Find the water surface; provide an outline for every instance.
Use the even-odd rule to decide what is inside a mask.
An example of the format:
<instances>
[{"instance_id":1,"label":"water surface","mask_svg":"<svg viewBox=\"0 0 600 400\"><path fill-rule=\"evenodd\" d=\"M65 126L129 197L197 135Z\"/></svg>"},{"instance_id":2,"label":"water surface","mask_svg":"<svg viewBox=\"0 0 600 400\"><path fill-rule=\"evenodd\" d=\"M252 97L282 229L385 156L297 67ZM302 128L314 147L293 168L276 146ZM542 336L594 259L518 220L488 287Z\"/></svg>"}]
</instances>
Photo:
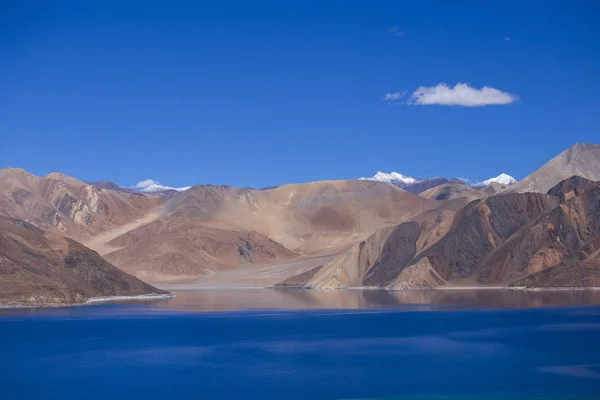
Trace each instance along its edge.
<instances>
[{"instance_id":1,"label":"water surface","mask_svg":"<svg viewBox=\"0 0 600 400\"><path fill-rule=\"evenodd\" d=\"M0 312L0 386L2 399L73 399L77 398L100 399L165 398L188 399L443 399L600 399L600 308L596 292L443 291L437 292L327 291L233 291L180 292L176 298L143 304L130 303L44 309L6 310Z\"/></svg>"}]
</instances>

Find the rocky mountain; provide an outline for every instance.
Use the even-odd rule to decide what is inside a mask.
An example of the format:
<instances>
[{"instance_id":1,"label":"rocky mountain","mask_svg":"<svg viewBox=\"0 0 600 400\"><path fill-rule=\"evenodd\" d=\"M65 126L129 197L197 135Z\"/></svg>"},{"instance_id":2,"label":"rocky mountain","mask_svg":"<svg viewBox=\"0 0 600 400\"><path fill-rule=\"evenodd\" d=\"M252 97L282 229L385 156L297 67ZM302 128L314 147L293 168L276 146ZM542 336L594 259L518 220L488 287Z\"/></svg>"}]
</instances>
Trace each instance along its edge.
<instances>
[{"instance_id":1,"label":"rocky mountain","mask_svg":"<svg viewBox=\"0 0 600 400\"><path fill-rule=\"evenodd\" d=\"M106 181L101 181L97 182L87 182L88 184L100 189L104 189L138 195L141 196L151 197L162 200L168 200L176 196L180 192L188 189L190 187L180 188L176 189L154 183L149 185L141 190L137 189L124 188L119 186L112 182Z\"/></svg>"},{"instance_id":2,"label":"rocky mountain","mask_svg":"<svg viewBox=\"0 0 600 400\"><path fill-rule=\"evenodd\" d=\"M510 186L518 181L511 176L503 173L498 176L479 182L471 183L465 179L437 177L425 179L416 178L403 175L396 172L386 173L378 171L372 178L360 178L360 180L370 180L389 183L415 194L420 194L428 190L444 184L462 183L462 184L476 188L486 187L492 184L499 184L503 186Z\"/></svg>"},{"instance_id":3,"label":"rocky mountain","mask_svg":"<svg viewBox=\"0 0 600 400\"><path fill-rule=\"evenodd\" d=\"M133 194L144 195L139 192L139 191L132 189L124 188L112 182L108 181L99 181L95 182L86 182L86 183L95 187L99 189L105 189L119 192L123 192Z\"/></svg>"},{"instance_id":4,"label":"rocky mountain","mask_svg":"<svg viewBox=\"0 0 600 400\"><path fill-rule=\"evenodd\" d=\"M356 245L336 259L301 276L297 276L281 283L288 286L291 282L309 287L336 287L358 285L400 288L414 288L447 286L600 286L600 189L600 184L576 176L561 182L546 194L532 193L504 193L474 201L457 211L440 210L426 213L400 225L382 229Z\"/></svg>"},{"instance_id":5,"label":"rocky mountain","mask_svg":"<svg viewBox=\"0 0 600 400\"><path fill-rule=\"evenodd\" d=\"M161 205L163 201L146 196L119 190L100 188L63 174L55 173L40 178L21 169L5 168L0 171L0 214L27 221L43 229L58 232L70 237L81 239L93 236L98 233L117 227L144 216L150 211Z\"/></svg>"},{"instance_id":6,"label":"rocky mountain","mask_svg":"<svg viewBox=\"0 0 600 400\"><path fill-rule=\"evenodd\" d=\"M78 240L120 268L150 282L212 278L211 282L230 282L243 276L244 282L255 282L268 275L264 282L329 287L352 285L370 285L400 288L447 285L543 285L558 282L563 285L592 282L597 261L595 180L582 179L596 176L600 159L599 146L579 144L564 152L524 180L514 185L506 174L493 178L483 187L458 180L422 180L397 174L378 174L378 180L326 181L287 185L260 189L207 185L198 185L183 191L172 190L150 193L131 192L108 182L86 183L58 172L40 178L19 169L0 169L0 215L25 220L42 229ZM390 184L399 182L422 194L417 195ZM574 171L575 178L558 179ZM547 188L544 193L532 193L541 188Z\"/></svg>"},{"instance_id":7,"label":"rocky mountain","mask_svg":"<svg viewBox=\"0 0 600 400\"><path fill-rule=\"evenodd\" d=\"M424 197L436 200L448 200L464 198L469 201L486 197L496 194L507 188L508 187L497 183L492 183L482 187L474 187L463 182L457 181L452 181L434 187L419 194Z\"/></svg>"},{"instance_id":8,"label":"rocky mountain","mask_svg":"<svg viewBox=\"0 0 600 400\"><path fill-rule=\"evenodd\" d=\"M555 157L531 174L518 183L510 187L509 191L514 192L530 192L545 193L560 182L572 176L579 176L594 181L600 180L600 145L583 143L579 143L564 151Z\"/></svg>"},{"instance_id":9,"label":"rocky mountain","mask_svg":"<svg viewBox=\"0 0 600 400\"><path fill-rule=\"evenodd\" d=\"M106 245L118 249L105 255L106 259L146 281L153 282L196 277L236 268L241 268L253 264L270 264L284 261L299 257L299 255L258 232L216 228L183 218L165 217L128 232L108 242Z\"/></svg>"},{"instance_id":10,"label":"rocky mountain","mask_svg":"<svg viewBox=\"0 0 600 400\"><path fill-rule=\"evenodd\" d=\"M95 252L76 242L58 234L44 231L26 222L8 217L0 217L0 305L53 305L82 303L91 298L115 296L160 295L168 292L157 289L118 269L106 261Z\"/></svg>"},{"instance_id":11,"label":"rocky mountain","mask_svg":"<svg viewBox=\"0 0 600 400\"><path fill-rule=\"evenodd\" d=\"M324 181L305 184L286 185L270 189L259 190L207 185L195 186L172 199L165 207L165 213L157 220L111 239L106 245L116 250L106 254L106 258L121 268L149 281L172 279L182 276L195 276L250 264L272 263L292 258L341 251L354 242L363 239L382 226L395 224L429 209L437 207L438 202L409 193L391 185L370 181Z\"/></svg>"}]
</instances>

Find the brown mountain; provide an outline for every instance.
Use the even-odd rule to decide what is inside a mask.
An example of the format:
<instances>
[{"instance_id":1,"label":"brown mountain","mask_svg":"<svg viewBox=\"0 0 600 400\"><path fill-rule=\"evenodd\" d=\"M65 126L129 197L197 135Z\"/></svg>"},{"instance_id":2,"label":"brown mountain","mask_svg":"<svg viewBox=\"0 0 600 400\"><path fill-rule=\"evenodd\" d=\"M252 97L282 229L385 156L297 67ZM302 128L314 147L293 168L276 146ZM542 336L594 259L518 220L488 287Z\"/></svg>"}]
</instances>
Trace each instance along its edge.
<instances>
[{"instance_id":1,"label":"brown mountain","mask_svg":"<svg viewBox=\"0 0 600 400\"><path fill-rule=\"evenodd\" d=\"M485 187L481 188L474 187L458 181L451 181L432 188L420 193L421 196L435 200L443 201L463 198L469 201L490 196L498 193L507 188L507 186L504 186L497 183L493 183Z\"/></svg>"},{"instance_id":2,"label":"brown mountain","mask_svg":"<svg viewBox=\"0 0 600 400\"><path fill-rule=\"evenodd\" d=\"M301 282L306 285L332 287L355 285L406 287L449 285L538 285L561 281L566 285L574 282L573 265L586 275L597 261L593 204L596 183L582 178L600 179L600 146L579 144L562 153L518 184L505 188L498 185L475 188L456 182L447 182L416 196L390 184L374 181L326 181L287 185L259 190L224 186L199 185L182 192L174 192L158 198L117 188L107 182L91 185L63 174L51 174L40 178L18 169L0 169L0 214L25 220L43 229L68 236L95 250L118 267L149 281L177 280L226 274L231 279L238 279L237 271L288 278L296 276L286 284ZM567 207L575 207L577 214L566 216ZM555 236L552 229L566 236ZM564 179L573 175L580 178Z\"/></svg>"},{"instance_id":3,"label":"brown mountain","mask_svg":"<svg viewBox=\"0 0 600 400\"><path fill-rule=\"evenodd\" d=\"M297 254L256 231L239 231L220 229L203 225L197 221L180 218L165 217L128 232L108 242L108 246L119 249L105 255L106 259L146 281L153 282L187 277L191 278L251 264L275 263L298 257Z\"/></svg>"},{"instance_id":4,"label":"brown mountain","mask_svg":"<svg viewBox=\"0 0 600 400\"><path fill-rule=\"evenodd\" d=\"M35 176L21 169L5 168L0 171L0 214L27 221L43 229L58 232L77 239L83 239L130 222L144 216L149 212L162 204L161 200L137 194L99 188L63 174L55 173L42 177Z\"/></svg>"},{"instance_id":5,"label":"brown mountain","mask_svg":"<svg viewBox=\"0 0 600 400\"><path fill-rule=\"evenodd\" d=\"M187 276L194 276L253 263L260 264L277 262L295 257L335 253L366 237L382 226L396 224L424 211L438 206L438 202L409 193L390 184L368 181L323 181L304 184L287 185L265 190L241 189L224 186L199 185L181 193L165 206L167 212L157 220L111 239L106 245L117 250L106 255L107 259L124 269L152 281Z\"/></svg>"},{"instance_id":6,"label":"brown mountain","mask_svg":"<svg viewBox=\"0 0 600 400\"><path fill-rule=\"evenodd\" d=\"M560 182L572 176L579 176L594 181L600 181L600 145L583 143L579 143L564 151L545 164L540 168L519 182L511 186L507 191L512 192L530 192L545 193Z\"/></svg>"},{"instance_id":7,"label":"brown mountain","mask_svg":"<svg viewBox=\"0 0 600 400\"><path fill-rule=\"evenodd\" d=\"M81 303L94 297L149 295L166 294L161 290L157 289L118 269L100 257L97 253L74 241L58 234L44 231L26 222L8 217L0 217L0 305L51 305Z\"/></svg>"},{"instance_id":8,"label":"brown mountain","mask_svg":"<svg viewBox=\"0 0 600 400\"><path fill-rule=\"evenodd\" d=\"M473 201L457 212L446 211L426 213L413 221L380 230L333 261L302 276L297 276L283 283L314 287L336 287L352 285L380 286L400 288L450 286L596 286L600 285L600 184L576 176L559 183L546 194L530 193L507 193Z\"/></svg>"},{"instance_id":9,"label":"brown mountain","mask_svg":"<svg viewBox=\"0 0 600 400\"><path fill-rule=\"evenodd\" d=\"M86 182L86 183L99 189L104 189L121 192L140 195L140 196L144 196L144 194L136 190L132 189L124 188L112 182L108 181L97 181L95 182Z\"/></svg>"}]
</instances>

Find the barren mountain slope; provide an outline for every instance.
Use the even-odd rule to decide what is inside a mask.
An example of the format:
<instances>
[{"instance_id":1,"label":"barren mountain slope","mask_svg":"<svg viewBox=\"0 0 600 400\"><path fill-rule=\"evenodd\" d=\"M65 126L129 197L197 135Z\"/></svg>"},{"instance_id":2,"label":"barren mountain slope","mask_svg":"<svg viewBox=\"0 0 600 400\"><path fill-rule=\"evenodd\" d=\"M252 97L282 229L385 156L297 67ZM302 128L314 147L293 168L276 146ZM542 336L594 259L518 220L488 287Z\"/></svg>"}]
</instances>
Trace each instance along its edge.
<instances>
[{"instance_id":1,"label":"barren mountain slope","mask_svg":"<svg viewBox=\"0 0 600 400\"><path fill-rule=\"evenodd\" d=\"M290 278L277 286L299 286L333 288L347 286L385 286L393 281L404 267L414 258L416 254L433 245L443 237L451 227L456 213L452 203L447 203L443 206L423 213L413 218L413 220L396 226L391 226L380 229L366 239L354 245L342 255L318 269L302 275ZM430 286L438 286L437 282ZM417 286L423 286L421 281Z\"/></svg>"},{"instance_id":2,"label":"barren mountain slope","mask_svg":"<svg viewBox=\"0 0 600 400\"><path fill-rule=\"evenodd\" d=\"M162 203L159 199L150 198L142 195L98 188L63 174L54 173L41 178L33 175L21 169L5 168L0 171L0 214L24 220L46 230L52 230L77 239L83 239L101 232L127 223L142 217Z\"/></svg>"},{"instance_id":3,"label":"barren mountain slope","mask_svg":"<svg viewBox=\"0 0 600 400\"><path fill-rule=\"evenodd\" d=\"M45 232L27 222L7 217L0 217L0 303L16 305L43 305L80 303L92 297L147 295L165 293L118 269L103 259L95 252L72 240L55 233Z\"/></svg>"},{"instance_id":4,"label":"barren mountain slope","mask_svg":"<svg viewBox=\"0 0 600 400\"><path fill-rule=\"evenodd\" d=\"M579 143L564 151L545 164L540 168L519 182L507 189L508 192L532 192L545 193L560 182L572 176L580 176L593 181L600 181L600 145L583 143Z\"/></svg>"},{"instance_id":5,"label":"barren mountain slope","mask_svg":"<svg viewBox=\"0 0 600 400\"><path fill-rule=\"evenodd\" d=\"M203 225L197 221L180 218L166 217L133 230L111 241L106 245L119 249L105 255L106 259L146 281L153 282L188 277L193 277L251 264L275 263L297 257L298 255L260 233L253 231L248 232L219 229Z\"/></svg>"},{"instance_id":6,"label":"barren mountain slope","mask_svg":"<svg viewBox=\"0 0 600 400\"><path fill-rule=\"evenodd\" d=\"M551 190L549 195L531 193L498 195L471 202L455 214L447 210L437 215L431 212L413 222L404 223L394 228L382 229L341 256L316 271L289 279L284 285L294 282L311 287L337 287L350 285L387 286L400 288L427 287L445 285L473 286L482 285L503 286L509 284L532 286L597 286L600 267L600 184L575 177L562 182Z\"/></svg>"},{"instance_id":7,"label":"barren mountain slope","mask_svg":"<svg viewBox=\"0 0 600 400\"><path fill-rule=\"evenodd\" d=\"M536 250L526 264L532 274L514 283L515 286L554 287L558 286L569 287L585 287L600 286L600 183L587 181L582 178L577 177L550 190L565 202L538 221L537 225L527 230L511 248L510 252L503 252L514 258L515 251L525 243Z\"/></svg>"},{"instance_id":8,"label":"barren mountain slope","mask_svg":"<svg viewBox=\"0 0 600 400\"><path fill-rule=\"evenodd\" d=\"M370 181L321 181L302 184L286 185L267 190L236 189L235 195L223 197L218 203L195 213L190 213L186 194L176 199L172 215L203 220L209 225L220 228L247 231L258 231L292 250L307 254L321 251L345 243L350 239L360 239L365 233L373 231L386 224L393 224L437 206L437 202L409 193L389 184ZM187 192L194 193L194 187Z\"/></svg>"},{"instance_id":9,"label":"barren mountain slope","mask_svg":"<svg viewBox=\"0 0 600 400\"><path fill-rule=\"evenodd\" d=\"M152 275L151 280L173 277L199 275L250 263L272 263L303 255L311 255L338 251L367 236L382 226L396 224L426 210L439 206L438 202L411 194L389 184L369 181L325 181L303 184L288 185L264 190L240 189L223 186L202 185L194 187L180 194L166 205L167 214L154 223L141 227L113 240L109 245L121 248L106 256L117 265L140 276Z\"/></svg>"},{"instance_id":10,"label":"barren mountain slope","mask_svg":"<svg viewBox=\"0 0 600 400\"><path fill-rule=\"evenodd\" d=\"M420 195L427 198L440 201L464 198L470 201L493 195L507 188L508 187L495 183L482 188L473 187L461 182L452 181L432 188L421 193Z\"/></svg>"}]
</instances>

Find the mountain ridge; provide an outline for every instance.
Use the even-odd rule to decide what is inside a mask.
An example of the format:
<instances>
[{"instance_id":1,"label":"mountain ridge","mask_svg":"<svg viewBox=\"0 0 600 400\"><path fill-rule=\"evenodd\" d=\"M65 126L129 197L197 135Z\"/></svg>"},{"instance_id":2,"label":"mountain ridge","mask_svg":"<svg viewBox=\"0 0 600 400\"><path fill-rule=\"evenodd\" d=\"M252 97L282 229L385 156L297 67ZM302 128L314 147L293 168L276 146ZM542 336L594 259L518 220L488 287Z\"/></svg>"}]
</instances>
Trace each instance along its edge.
<instances>
[{"instance_id":1,"label":"mountain ridge","mask_svg":"<svg viewBox=\"0 0 600 400\"><path fill-rule=\"evenodd\" d=\"M371 178L362 177L358 180L369 180L389 183L415 194L420 194L425 191L433 188L437 186L453 182L460 182L469 186L478 188L488 186L493 183L496 183L507 186L515 184L518 180L507 174L503 173L499 175L480 182L474 182L461 178L453 178L437 177L421 179L404 175L396 172L386 173L379 171Z\"/></svg>"},{"instance_id":2,"label":"mountain ridge","mask_svg":"<svg viewBox=\"0 0 600 400\"><path fill-rule=\"evenodd\" d=\"M547 193L502 193L473 201L456 212L443 211L423 216L394 227L383 228L339 257L309 274L292 277L280 284L286 286L293 284L305 287L333 288L358 285L400 289L464 286L569 287L600 286L600 183L574 176L559 183Z\"/></svg>"},{"instance_id":3,"label":"mountain ridge","mask_svg":"<svg viewBox=\"0 0 600 400\"><path fill-rule=\"evenodd\" d=\"M573 265L583 274L590 274L597 262L595 235L582 239L584 232L594 232L595 183L600 179L600 145L578 144L558 155L522 181L511 185L494 182L484 187L444 178L434 182L419 182L414 178L401 176L410 185L421 185L419 196L392 184L368 179L320 181L258 189L213 185L195 185L184 191L168 191L149 194L122 188L110 182L85 182L61 173L37 177L22 169L6 168L0 170L0 215L25 220L51 233L65 235L96 250L118 267L150 282L193 279L224 274L234 277L236 272L248 269L263 275L271 271L284 281L297 273L307 273L295 281L301 281L310 275L311 283L326 286L384 284L393 288L461 283L470 285L513 284L532 273L557 267L522 285L546 284L554 277L567 283L575 278L568 273ZM493 179L510 182L509 176L501 175ZM547 219L544 226L537 222L542 214ZM555 244L553 236L570 243ZM557 226L564 227L559 236L554 235ZM575 256L581 264L568 264ZM317 259L324 260L321 267L315 264ZM463 234L455 234L460 224Z\"/></svg>"}]
</instances>

